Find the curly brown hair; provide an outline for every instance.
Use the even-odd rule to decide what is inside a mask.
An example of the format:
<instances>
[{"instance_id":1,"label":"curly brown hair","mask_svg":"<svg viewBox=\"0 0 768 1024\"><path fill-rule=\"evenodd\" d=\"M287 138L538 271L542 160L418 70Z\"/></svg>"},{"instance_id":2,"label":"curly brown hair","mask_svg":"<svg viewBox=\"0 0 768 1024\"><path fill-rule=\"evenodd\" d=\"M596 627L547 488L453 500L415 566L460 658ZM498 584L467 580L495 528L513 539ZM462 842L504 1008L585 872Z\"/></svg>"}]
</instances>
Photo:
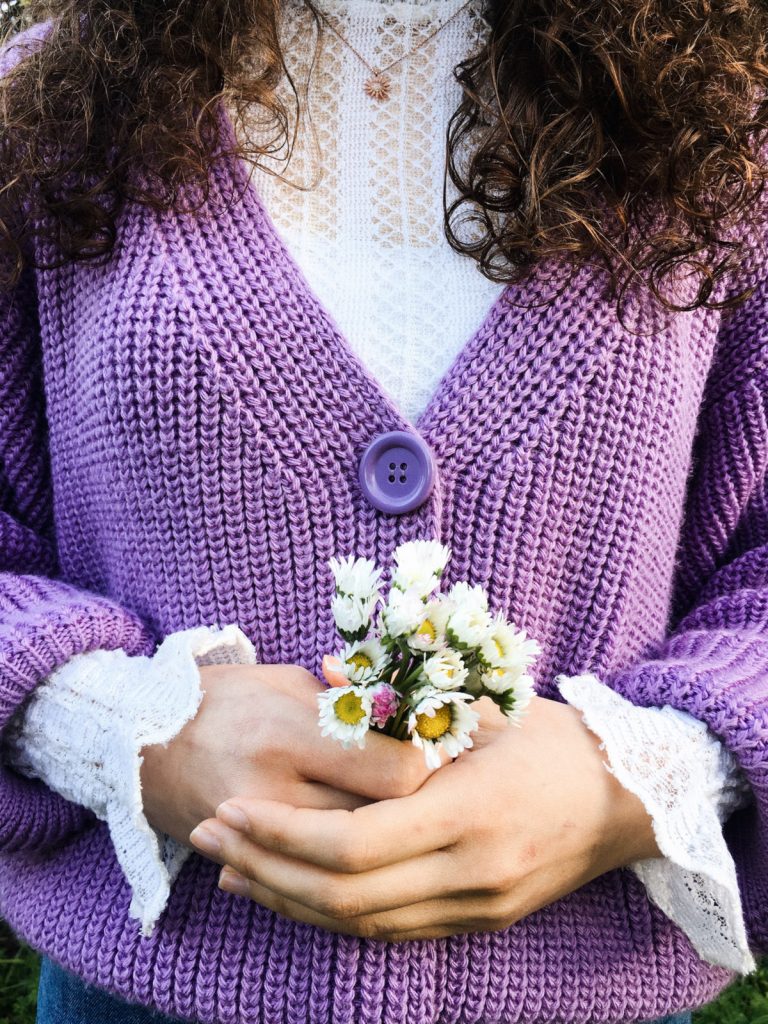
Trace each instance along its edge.
<instances>
[{"instance_id":1,"label":"curly brown hair","mask_svg":"<svg viewBox=\"0 0 768 1024\"><path fill-rule=\"evenodd\" d=\"M714 285L739 264L740 241L719 230L731 223L745 223L756 208L768 171L760 157L768 108L766 48L768 8L746 0L487 0L486 15L492 28L486 46L455 68L464 95L449 124L447 171L459 194L445 209L445 233L455 249L477 260L483 272L496 281L518 281L546 257L602 262L609 271L610 294L638 279L670 310L738 305L750 292L712 300ZM28 0L24 22L52 19L45 43L19 61L0 82L4 175L0 187L0 254L11 256L11 286L31 256L30 235L46 224L48 265L107 256L115 244L117 215L126 199L165 209L176 206L186 184L200 185L204 203L218 124L214 103L226 91L238 109L256 103L272 130L270 153L286 145L289 120L275 90L286 71L279 45L277 0ZM659 287L667 276L686 265L698 275L694 300L678 306ZM17 214L33 195L42 206L39 220ZM238 146L237 155L256 161L263 151ZM141 187L131 170L142 167Z\"/></svg>"}]
</instances>

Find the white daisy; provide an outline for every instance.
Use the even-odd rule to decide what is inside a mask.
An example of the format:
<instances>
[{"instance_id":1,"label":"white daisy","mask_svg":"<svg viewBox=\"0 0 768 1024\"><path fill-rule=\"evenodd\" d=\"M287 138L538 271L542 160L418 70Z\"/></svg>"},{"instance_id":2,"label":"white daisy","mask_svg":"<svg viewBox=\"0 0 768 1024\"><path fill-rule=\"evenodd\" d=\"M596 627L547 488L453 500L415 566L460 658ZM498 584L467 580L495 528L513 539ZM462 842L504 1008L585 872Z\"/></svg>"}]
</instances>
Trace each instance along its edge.
<instances>
[{"instance_id":1,"label":"white daisy","mask_svg":"<svg viewBox=\"0 0 768 1024\"><path fill-rule=\"evenodd\" d=\"M461 650L478 648L484 644L490 635L493 625L493 621L489 612L473 597L469 596L466 600L458 604L449 619L446 631L449 642L454 646Z\"/></svg>"},{"instance_id":2,"label":"white daisy","mask_svg":"<svg viewBox=\"0 0 768 1024\"><path fill-rule=\"evenodd\" d=\"M437 653L426 659L422 670L429 683L439 691L460 689L468 675L468 671L459 652L450 649Z\"/></svg>"},{"instance_id":3,"label":"white daisy","mask_svg":"<svg viewBox=\"0 0 768 1024\"><path fill-rule=\"evenodd\" d=\"M513 724L520 725L522 718L527 712L531 699L536 694L533 677L519 670L492 669L481 674L480 678L489 695Z\"/></svg>"},{"instance_id":4,"label":"white daisy","mask_svg":"<svg viewBox=\"0 0 768 1024\"><path fill-rule=\"evenodd\" d=\"M346 687L331 687L317 694L320 715L321 735L329 735L340 741L345 749L355 743L361 750L365 745L365 735L370 726L372 705L370 693L365 687L354 684Z\"/></svg>"},{"instance_id":5,"label":"white daisy","mask_svg":"<svg viewBox=\"0 0 768 1024\"><path fill-rule=\"evenodd\" d=\"M425 598L432 594L439 584L440 577L450 556L450 549L438 541L430 540L413 540L399 545L394 552L396 567L393 577L393 586L405 591L413 590L421 597Z\"/></svg>"},{"instance_id":6,"label":"white daisy","mask_svg":"<svg viewBox=\"0 0 768 1024\"><path fill-rule=\"evenodd\" d=\"M456 757L465 749L474 746L470 733L478 727L479 715L464 703L473 699L469 694L453 691L445 691L424 687L417 693L418 700L408 717L408 731L414 744L424 751L426 764L430 768L441 767L440 748L444 748L451 757Z\"/></svg>"},{"instance_id":7,"label":"white daisy","mask_svg":"<svg viewBox=\"0 0 768 1024\"><path fill-rule=\"evenodd\" d=\"M331 601L331 607L334 620L339 631L346 640L359 640L367 635L376 606L376 598L372 597L365 601L358 598L340 594L335 594Z\"/></svg>"},{"instance_id":8,"label":"white daisy","mask_svg":"<svg viewBox=\"0 0 768 1024\"><path fill-rule=\"evenodd\" d=\"M381 615L383 625L387 635L392 638L407 637L414 633L424 618L425 605L421 598L413 591L403 591L393 587L390 590Z\"/></svg>"},{"instance_id":9,"label":"white daisy","mask_svg":"<svg viewBox=\"0 0 768 1024\"><path fill-rule=\"evenodd\" d=\"M388 655L382 644L375 638L347 643L343 650L337 655L340 662L338 670L352 682L367 683L378 680L388 660Z\"/></svg>"},{"instance_id":10,"label":"white daisy","mask_svg":"<svg viewBox=\"0 0 768 1024\"><path fill-rule=\"evenodd\" d=\"M471 585L465 581L457 581L450 589L447 596L450 601L457 607L474 607L486 611L488 610L488 600L487 595L483 588L477 585Z\"/></svg>"},{"instance_id":11,"label":"white daisy","mask_svg":"<svg viewBox=\"0 0 768 1024\"><path fill-rule=\"evenodd\" d=\"M432 652L440 650L447 646L446 626L453 607L446 601L437 599L423 606L422 619L414 633L408 637L407 642L410 649L415 652Z\"/></svg>"},{"instance_id":12,"label":"white daisy","mask_svg":"<svg viewBox=\"0 0 768 1024\"><path fill-rule=\"evenodd\" d=\"M516 666L518 667L504 668L480 669L480 679L483 686L489 691L496 694L501 694L516 686L524 673L524 666Z\"/></svg>"},{"instance_id":13,"label":"white daisy","mask_svg":"<svg viewBox=\"0 0 768 1024\"><path fill-rule=\"evenodd\" d=\"M356 558L350 555L341 560L334 558L329 559L329 565L334 576L337 593L342 595L359 599L364 602L378 595L381 580L382 570L378 568L372 560L363 558Z\"/></svg>"},{"instance_id":14,"label":"white daisy","mask_svg":"<svg viewBox=\"0 0 768 1024\"><path fill-rule=\"evenodd\" d=\"M527 638L525 630L520 630L506 620L499 612L494 618L492 628L488 636L480 646L479 653L481 660L487 668L503 669L529 666L541 651L538 642L532 638Z\"/></svg>"}]
</instances>

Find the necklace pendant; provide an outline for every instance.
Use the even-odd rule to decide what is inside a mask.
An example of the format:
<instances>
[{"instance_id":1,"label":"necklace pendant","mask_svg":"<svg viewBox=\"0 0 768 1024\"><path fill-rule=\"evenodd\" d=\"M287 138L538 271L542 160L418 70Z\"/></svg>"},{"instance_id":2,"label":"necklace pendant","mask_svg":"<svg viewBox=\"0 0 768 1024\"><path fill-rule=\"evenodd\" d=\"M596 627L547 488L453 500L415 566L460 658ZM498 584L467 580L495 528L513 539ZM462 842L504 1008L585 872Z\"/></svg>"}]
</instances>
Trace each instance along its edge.
<instances>
[{"instance_id":1,"label":"necklace pendant","mask_svg":"<svg viewBox=\"0 0 768 1024\"><path fill-rule=\"evenodd\" d=\"M391 88L391 80L388 75L382 72L376 72L364 82L364 87L365 93L371 98L377 101L381 101L386 100L389 96Z\"/></svg>"}]
</instances>

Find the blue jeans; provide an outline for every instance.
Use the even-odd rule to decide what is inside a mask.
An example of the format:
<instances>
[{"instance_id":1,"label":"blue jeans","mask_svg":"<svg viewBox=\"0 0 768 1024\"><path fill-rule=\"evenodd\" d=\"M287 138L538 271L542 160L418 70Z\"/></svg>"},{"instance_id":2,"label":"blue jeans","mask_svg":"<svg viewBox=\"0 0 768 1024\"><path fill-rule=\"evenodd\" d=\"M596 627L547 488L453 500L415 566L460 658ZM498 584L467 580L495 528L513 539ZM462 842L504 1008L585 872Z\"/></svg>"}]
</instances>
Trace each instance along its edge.
<instances>
[{"instance_id":1,"label":"blue jeans","mask_svg":"<svg viewBox=\"0 0 768 1024\"><path fill-rule=\"evenodd\" d=\"M41 967L36 1024L183 1024L178 1018L172 1018L135 1005L129 1004L101 990L88 985L44 956ZM690 1013L685 1013L653 1021L646 1024L691 1024Z\"/></svg>"}]
</instances>

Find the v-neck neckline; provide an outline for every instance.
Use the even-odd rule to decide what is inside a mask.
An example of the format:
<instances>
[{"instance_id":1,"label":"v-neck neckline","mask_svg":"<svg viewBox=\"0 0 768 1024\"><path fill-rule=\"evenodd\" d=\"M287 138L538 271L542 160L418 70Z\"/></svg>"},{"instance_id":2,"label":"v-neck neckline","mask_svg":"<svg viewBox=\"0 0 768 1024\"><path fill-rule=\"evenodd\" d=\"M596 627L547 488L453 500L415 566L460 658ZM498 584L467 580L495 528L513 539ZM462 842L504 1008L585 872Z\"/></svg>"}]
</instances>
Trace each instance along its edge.
<instances>
[{"instance_id":1,"label":"v-neck neckline","mask_svg":"<svg viewBox=\"0 0 768 1024\"><path fill-rule=\"evenodd\" d=\"M430 436L430 425L453 381L472 358L481 340L498 324L507 308L507 298L511 286L507 285L494 300L479 325L460 347L441 377L426 406L413 421L405 415L384 385L359 356L331 312L319 298L274 222L247 169L245 159L232 152L239 145L233 123L223 99L219 97L218 106L226 149L225 156L231 168L233 180L239 190L239 198L244 202L249 213L254 213L272 238L294 287L298 289L304 298L309 300L326 323L340 358L365 385L386 422L391 422L391 429L407 430L419 437L434 449L436 439Z\"/></svg>"}]
</instances>

